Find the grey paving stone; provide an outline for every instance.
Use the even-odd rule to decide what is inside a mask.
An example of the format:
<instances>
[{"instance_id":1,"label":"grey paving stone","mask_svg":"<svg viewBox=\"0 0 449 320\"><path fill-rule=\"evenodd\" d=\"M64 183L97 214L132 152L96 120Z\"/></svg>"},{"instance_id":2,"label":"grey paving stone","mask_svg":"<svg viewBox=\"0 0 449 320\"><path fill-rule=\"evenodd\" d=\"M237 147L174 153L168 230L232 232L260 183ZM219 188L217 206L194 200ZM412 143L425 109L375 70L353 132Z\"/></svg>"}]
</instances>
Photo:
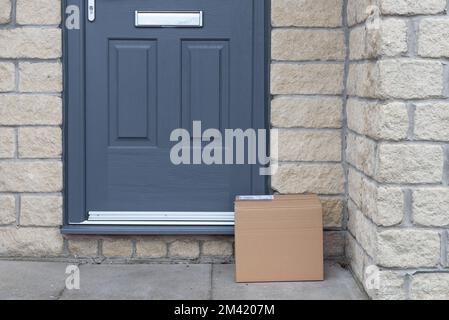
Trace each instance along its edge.
<instances>
[{"instance_id":1,"label":"grey paving stone","mask_svg":"<svg viewBox=\"0 0 449 320\"><path fill-rule=\"evenodd\" d=\"M211 265L188 265L176 264L172 265L156 264L143 264L139 265L83 265L80 269L80 290L65 290L61 299L97 299L101 300L112 299L154 299L158 300L167 299L209 299L210 295L211 278Z\"/></svg>"},{"instance_id":2,"label":"grey paving stone","mask_svg":"<svg viewBox=\"0 0 449 320\"><path fill-rule=\"evenodd\" d=\"M47 262L10 261L0 260L0 299L157 299L212 299L292 299L366 299L365 295L359 288L348 271L342 268L337 263L326 263L326 280L322 282L270 283L238 284L234 282L234 265L191 265L179 264L175 265L163 264L110 264L92 265L88 264L80 266L80 290L70 290L65 287L65 281L68 275L64 273L69 263Z\"/></svg>"},{"instance_id":3,"label":"grey paving stone","mask_svg":"<svg viewBox=\"0 0 449 320\"><path fill-rule=\"evenodd\" d=\"M365 294L359 288L349 271L344 269L336 263L328 261L325 265L325 281L315 282L284 282L262 283L255 283L247 284L234 282L235 269L234 265L214 265L213 270L212 293L212 299L223 300L229 300L233 299L242 300L248 299L275 300L358 300L367 298Z\"/></svg>"},{"instance_id":4,"label":"grey paving stone","mask_svg":"<svg viewBox=\"0 0 449 320\"><path fill-rule=\"evenodd\" d=\"M65 287L65 280L67 276L65 272L68 263L10 261L0 260L0 299L3 300L26 299L26 300L41 299L45 300L52 299L58 299L62 291Z\"/></svg>"}]
</instances>

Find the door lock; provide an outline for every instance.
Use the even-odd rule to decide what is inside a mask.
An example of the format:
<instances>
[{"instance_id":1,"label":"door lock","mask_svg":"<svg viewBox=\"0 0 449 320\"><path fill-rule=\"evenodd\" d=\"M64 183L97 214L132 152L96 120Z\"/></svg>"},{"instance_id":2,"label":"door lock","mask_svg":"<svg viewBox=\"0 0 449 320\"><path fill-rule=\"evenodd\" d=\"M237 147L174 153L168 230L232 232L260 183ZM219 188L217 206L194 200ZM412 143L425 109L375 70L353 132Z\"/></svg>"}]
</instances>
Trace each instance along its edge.
<instances>
[{"instance_id":1,"label":"door lock","mask_svg":"<svg viewBox=\"0 0 449 320\"><path fill-rule=\"evenodd\" d=\"M88 21L93 22L95 19L95 0L88 0L88 4L87 8L88 12Z\"/></svg>"}]
</instances>

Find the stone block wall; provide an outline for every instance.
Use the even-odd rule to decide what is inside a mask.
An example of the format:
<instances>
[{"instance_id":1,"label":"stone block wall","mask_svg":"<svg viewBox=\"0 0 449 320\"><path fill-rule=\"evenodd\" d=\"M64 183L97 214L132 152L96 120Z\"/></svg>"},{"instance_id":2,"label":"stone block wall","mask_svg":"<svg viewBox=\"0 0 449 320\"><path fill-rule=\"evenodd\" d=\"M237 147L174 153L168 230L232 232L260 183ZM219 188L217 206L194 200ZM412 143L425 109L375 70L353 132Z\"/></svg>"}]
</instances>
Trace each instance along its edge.
<instances>
[{"instance_id":1,"label":"stone block wall","mask_svg":"<svg viewBox=\"0 0 449 320\"><path fill-rule=\"evenodd\" d=\"M350 33L349 40L350 62L347 84L347 119L346 154L348 170L348 193L349 229L346 252L354 272L372 298L394 299L449 298L448 239L449 215L449 65L449 29L448 2L444 0L348 0L347 17ZM379 269L378 274L371 266Z\"/></svg>"},{"instance_id":2,"label":"stone block wall","mask_svg":"<svg viewBox=\"0 0 449 320\"><path fill-rule=\"evenodd\" d=\"M344 27L343 0L272 0L271 5L272 24L271 39L271 91L272 95L271 108L271 127L279 129L279 169L277 174L272 177L272 188L277 192L286 194L312 192L320 195L324 209L325 239L325 252L328 257L339 257L344 254L345 230L344 211L345 177L343 167L342 141L343 137L343 100L346 48Z\"/></svg>"},{"instance_id":3,"label":"stone block wall","mask_svg":"<svg viewBox=\"0 0 449 320\"><path fill-rule=\"evenodd\" d=\"M60 21L61 15L60 0L0 0L0 256L57 256L63 251L64 243L59 231L62 219L62 129L62 69L61 58L62 54Z\"/></svg>"}]
</instances>

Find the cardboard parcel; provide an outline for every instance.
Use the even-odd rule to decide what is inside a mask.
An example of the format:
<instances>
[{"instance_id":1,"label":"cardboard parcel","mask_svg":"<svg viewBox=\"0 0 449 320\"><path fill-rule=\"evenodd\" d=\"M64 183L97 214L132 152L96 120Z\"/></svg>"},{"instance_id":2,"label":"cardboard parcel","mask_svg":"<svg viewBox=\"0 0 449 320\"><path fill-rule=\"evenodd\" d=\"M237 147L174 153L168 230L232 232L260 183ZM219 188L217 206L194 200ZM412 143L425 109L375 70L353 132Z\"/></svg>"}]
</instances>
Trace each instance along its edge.
<instances>
[{"instance_id":1,"label":"cardboard parcel","mask_svg":"<svg viewBox=\"0 0 449 320\"><path fill-rule=\"evenodd\" d=\"M274 196L237 196L235 203L235 239L236 261L236 282L300 281L315 281L324 279L323 262L323 235L322 206L317 195L276 195Z\"/></svg>"}]
</instances>

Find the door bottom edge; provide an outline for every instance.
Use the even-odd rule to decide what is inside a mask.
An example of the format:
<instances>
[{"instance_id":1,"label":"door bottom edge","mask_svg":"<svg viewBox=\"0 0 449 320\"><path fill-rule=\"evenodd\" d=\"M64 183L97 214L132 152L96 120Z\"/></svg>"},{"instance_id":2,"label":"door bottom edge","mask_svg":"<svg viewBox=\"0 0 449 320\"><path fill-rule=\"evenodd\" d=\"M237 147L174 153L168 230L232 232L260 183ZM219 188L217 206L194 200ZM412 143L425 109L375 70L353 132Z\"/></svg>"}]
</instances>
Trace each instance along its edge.
<instances>
[{"instance_id":1,"label":"door bottom edge","mask_svg":"<svg viewBox=\"0 0 449 320\"><path fill-rule=\"evenodd\" d=\"M62 226L60 230L62 234L69 235L218 235L234 235L234 226L226 225L228 226L194 225L179 225L175 226L165 225L107 225L67 224Z\"/></svg>"}]
</instances>

